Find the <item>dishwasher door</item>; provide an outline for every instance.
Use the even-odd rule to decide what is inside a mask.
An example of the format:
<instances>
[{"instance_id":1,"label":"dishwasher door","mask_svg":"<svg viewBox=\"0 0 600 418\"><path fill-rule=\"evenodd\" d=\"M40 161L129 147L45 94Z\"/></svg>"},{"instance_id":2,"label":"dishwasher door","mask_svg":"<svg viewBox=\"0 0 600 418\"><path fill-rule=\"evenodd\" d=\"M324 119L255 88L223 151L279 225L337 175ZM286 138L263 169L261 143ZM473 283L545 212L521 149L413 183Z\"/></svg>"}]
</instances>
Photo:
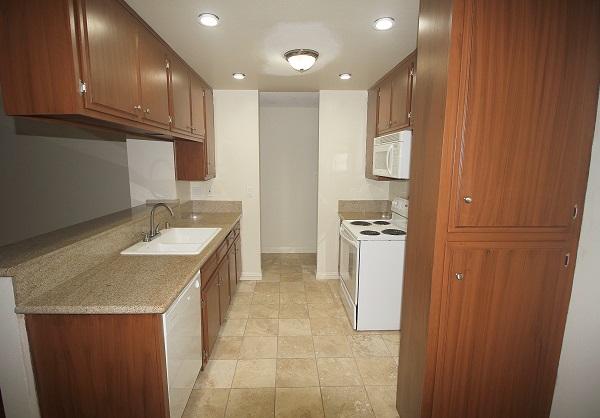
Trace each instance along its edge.
<instances>
[{"instance_id":1,"label":"dishwasher door","mask_svg":"<svg viewBox=\"0 0 600 418\"><path fill-rule=\"evenodd\" d=\"M202 347L201 316L200 287L200 272L194 278L163 315L169 399L170 413L170 418L181 418L202 364Z\"/></svg>"}]
</instances>

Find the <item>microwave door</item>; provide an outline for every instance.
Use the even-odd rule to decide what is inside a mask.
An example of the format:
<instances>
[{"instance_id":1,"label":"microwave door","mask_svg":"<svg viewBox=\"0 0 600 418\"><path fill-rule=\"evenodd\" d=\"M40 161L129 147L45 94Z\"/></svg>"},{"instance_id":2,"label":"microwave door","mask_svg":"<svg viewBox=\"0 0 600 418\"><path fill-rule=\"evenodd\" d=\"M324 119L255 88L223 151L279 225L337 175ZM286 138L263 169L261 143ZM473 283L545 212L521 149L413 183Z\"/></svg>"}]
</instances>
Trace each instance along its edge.
<instances>
[{"instance_id":1,"label":"microwave door","mask_svg":"<svg viewBox=\"0 0 600 418\"><path fill-rule=\"evenodd\" d=\"M388 172L390 177L393 176L393 152L394 146L390 145L387 152L386 157L386 168Z\"/></svg>"}]
</instances>

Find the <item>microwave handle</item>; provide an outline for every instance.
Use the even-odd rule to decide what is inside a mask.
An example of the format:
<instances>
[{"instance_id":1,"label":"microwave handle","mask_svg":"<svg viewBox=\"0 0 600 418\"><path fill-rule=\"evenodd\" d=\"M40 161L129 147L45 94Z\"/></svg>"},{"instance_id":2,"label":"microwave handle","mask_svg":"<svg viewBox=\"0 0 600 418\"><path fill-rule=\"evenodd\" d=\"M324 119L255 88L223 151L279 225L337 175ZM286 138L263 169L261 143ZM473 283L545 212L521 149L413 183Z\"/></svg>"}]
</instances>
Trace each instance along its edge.
<instances>
[{"instance_id":1,"label":"microwave handle","mask_svg":"<svg viewBox=\"0 0 600 418\"><path fill-rule=\"evenodd\" d=\"M393 145L390 145L387 152L386 157L386 168L390 176L393 174L393 171L391 167L392 166L391 161L391 157L393 157L392 153L393 151Z\"/></svg>"},{"instance_id":2,"label":"microwave handle","mask_svg":"<svg viewBox=\"0 0 600 418\"><path fill-rule=\"evenodd\" d=\"M340 238L358 250L358 246L356 242L344 227L340 227Z\"/></svg>"}]
</instances>

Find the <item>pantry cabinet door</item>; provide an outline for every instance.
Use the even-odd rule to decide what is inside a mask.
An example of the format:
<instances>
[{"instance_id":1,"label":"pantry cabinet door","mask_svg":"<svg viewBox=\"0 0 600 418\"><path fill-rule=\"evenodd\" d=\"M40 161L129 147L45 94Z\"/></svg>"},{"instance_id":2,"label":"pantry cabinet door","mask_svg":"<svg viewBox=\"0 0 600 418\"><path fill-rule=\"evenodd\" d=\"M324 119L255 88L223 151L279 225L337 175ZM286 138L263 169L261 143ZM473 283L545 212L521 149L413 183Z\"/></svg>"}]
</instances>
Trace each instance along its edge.
<instances>
[{"instance_id":1,"label":"pantry cabinet door","mask_svg":"<svg viewBox=\"0 0 600 418\"><path fill-rule=\"evenodd\" d=\"M169 112L168 79L166 59L167 57L166 48L150 33L144 27L138 30L139 48L139 58L142 116L145 122L167 129L169 128Z\"/></svg>"},{"instance_id":2,"label":"pantry cabinet door","mask_svg":"<svg viewBox=\"0 0 600 418\"><path fill-rule=\"evenodd\" d=\"M84 45L86 57L85 75L84 80L87 84L86 107L98 111L130 119L137 120L141 112L141 107L138 84L138 60L136 19L121 5L111 0L84 0Z\"/></svg>"},{"instance_id":3,"label":"pantry cabinet door","mask_svg":"<svg viewBox=\"0 0 600 418\"><path fill-rule=\"evenodd\" d=\"M513 231L527 228L532 229L553 228L555 232L564 232L569 228L576 204L583 205L585 178L581 176L581 166L587 166L592 133L581 131L590 113L581 101L591 96L597 97L598 75L577 77L573 75L573 69L585 69L598 58L596 52L583 48L597 23L590 18L578 19L580 13L573 10L583 4L565 1L553 2L544 8L534 2L510 1L476 2L469 0L465 6L466 14L465 29L458 103L453 200L451 208L451 227L466 228L511 227Z\"/></svg>"},{"instance_id":4,"label":"pantry cabinet door","mask_svg":"<svg viewBox=\"0 0 600 418\"><path fill-rule=\"evenodd\" d=\"M432 417L474 417L545 416L549 413L569 296L568 270L565 266L565 244L561 242L551 243L501 243L496 245L488 243L449 244L447 252L448 263L442 289L442 298Z\"/></svg>"}]
</instances>

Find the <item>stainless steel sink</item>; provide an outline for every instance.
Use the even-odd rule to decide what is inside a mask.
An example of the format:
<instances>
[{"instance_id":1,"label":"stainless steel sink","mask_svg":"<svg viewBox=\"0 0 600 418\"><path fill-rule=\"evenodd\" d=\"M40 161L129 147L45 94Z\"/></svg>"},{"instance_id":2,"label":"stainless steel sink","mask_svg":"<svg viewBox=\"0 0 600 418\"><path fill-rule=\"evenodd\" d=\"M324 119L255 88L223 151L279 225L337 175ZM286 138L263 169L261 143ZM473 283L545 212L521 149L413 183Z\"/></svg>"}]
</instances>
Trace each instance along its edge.
<instances>
[{"instance_id":1,"label":"stainless steel sink","mask_svg":"<svg viewBox=\"0 0 600 418\"><path fill-rule=\"evenodd\" d=\"M161 231L161 235L148 242L138 242L120 253L124 255L192 255L199 254L221 230L221 228L172 228Z\"/></svg>"}]
</instances>

